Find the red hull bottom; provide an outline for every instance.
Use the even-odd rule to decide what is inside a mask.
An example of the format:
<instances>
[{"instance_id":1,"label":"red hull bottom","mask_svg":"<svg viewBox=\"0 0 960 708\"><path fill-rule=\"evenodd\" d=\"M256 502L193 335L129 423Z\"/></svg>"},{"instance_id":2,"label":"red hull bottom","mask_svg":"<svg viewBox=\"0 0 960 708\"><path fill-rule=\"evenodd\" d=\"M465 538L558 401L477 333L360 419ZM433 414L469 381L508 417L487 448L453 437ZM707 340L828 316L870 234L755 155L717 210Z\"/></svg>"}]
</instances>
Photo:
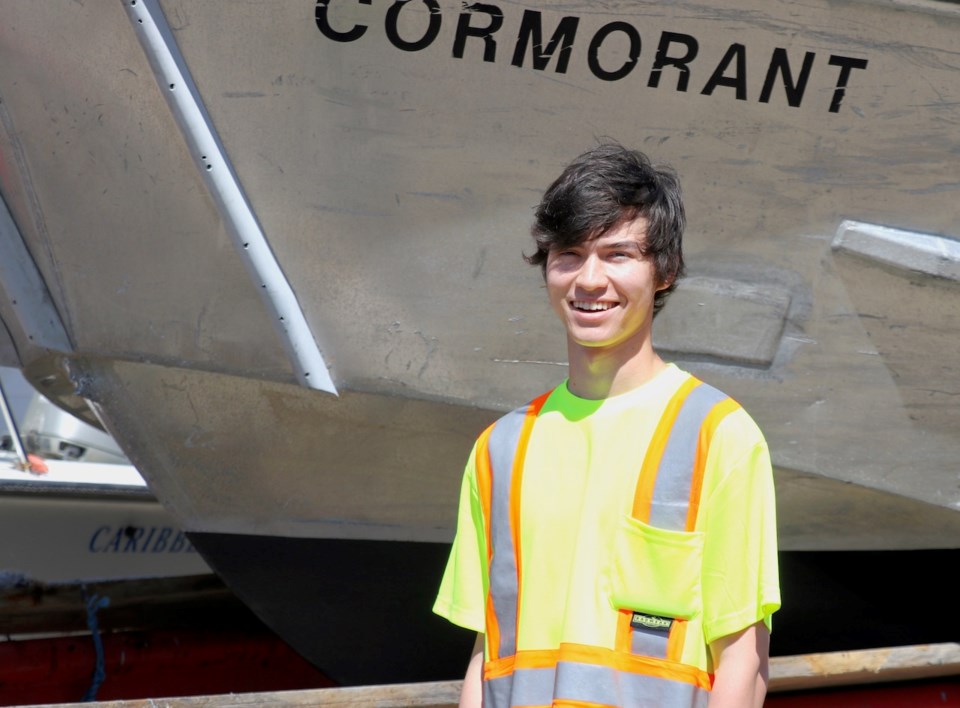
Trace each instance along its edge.
<instances>
[{"instance_id":1,"label":"red hull bottom","mask_svg":"<svg viewBox=\"0 0 960 708\"><path fill-rule=\"evenodd\" d=\"M102 635L102 680L98 683L95 674L98 664L96 647L90 635L9 641L0 643L0 706L10 706L41 703L81 702L88 696L99 701L319 688L333 685L329 679L267 630L244 627L238 630L160 630L107 633Z\"/></svg>"}]
</instances>

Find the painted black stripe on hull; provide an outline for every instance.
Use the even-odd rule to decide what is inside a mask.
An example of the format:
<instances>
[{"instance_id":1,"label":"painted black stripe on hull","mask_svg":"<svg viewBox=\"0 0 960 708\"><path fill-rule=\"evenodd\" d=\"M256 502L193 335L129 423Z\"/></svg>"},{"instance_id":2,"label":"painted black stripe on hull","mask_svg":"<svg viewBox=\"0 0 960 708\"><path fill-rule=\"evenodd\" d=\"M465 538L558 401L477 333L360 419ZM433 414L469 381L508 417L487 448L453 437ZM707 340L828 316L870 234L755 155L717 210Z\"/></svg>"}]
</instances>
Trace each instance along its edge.
<instances>
[{"instance_id":1,"label":"painted black stripe on hull","mask_svg":"<svg viewBox=\"0 0 960 708\"><path fill-rule=\"evenodd\" d=\"M443 544L335 540L193 533L190 540L235 594L292 647L339 684L356 685L453 679L462 677L473 640L472 633L452 626L430 612L450 546ZM960 634L960 614L954 611L949 569L960 567L960 549L942 550L861 552L783 552L780 559L784 608L775 615L771 651L775 656L955 641Z\"/></svg>"},{"instance_id":2,"label":"painted black stripe on hull","mask_svg":"<svg viewBox=\"0 0 960 708\"><path fill-rule=\"evenodd\" d=\"M439 680L463 677L475 635L433 614L431 610L449 550L448 544L335 540L192 533L189 538L215 571L242 601L295 650L342 686Z\"/></svg>"},{"instance_id":3,"label":"painted black stripe on hull","mask_svg":"<svg viewBox=\"0 0 960 708\"><path fill-rule=\"evenodd\" d=\"M783 609L774 616L771 653L777 656L957 641L960 636L960 613L956 609L956 586L953 569L960 567L960 548L934 550L786 552L780 554L781 586Z\"/></svg>"}]
</instances>

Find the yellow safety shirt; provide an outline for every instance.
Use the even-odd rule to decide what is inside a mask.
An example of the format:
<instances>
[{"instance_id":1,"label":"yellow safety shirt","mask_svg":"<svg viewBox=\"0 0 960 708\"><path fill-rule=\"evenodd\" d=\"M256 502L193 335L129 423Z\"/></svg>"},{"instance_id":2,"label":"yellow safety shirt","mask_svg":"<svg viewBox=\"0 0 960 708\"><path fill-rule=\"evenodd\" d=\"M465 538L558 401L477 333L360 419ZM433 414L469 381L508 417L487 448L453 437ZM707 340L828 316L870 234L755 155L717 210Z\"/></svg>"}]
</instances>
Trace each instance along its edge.
<instances>
[{"instance_id":1,"label":"yellow safety shirt","mask_svg":"<svg viewBox=\"0 0 960 708\"><path fill-rule=\"evenodd\" d=\"M601 400L578 399L564 384L530 405L505 416L480 437L466 466L461 493L457 531L434 611L456 624L485 634L484 705L704 705L714 675L708 643L770 618L780 605L773 481L767 446L757 425L737 403L671 364L650 381L627 393Z\"/></svg>"}]
</instances>

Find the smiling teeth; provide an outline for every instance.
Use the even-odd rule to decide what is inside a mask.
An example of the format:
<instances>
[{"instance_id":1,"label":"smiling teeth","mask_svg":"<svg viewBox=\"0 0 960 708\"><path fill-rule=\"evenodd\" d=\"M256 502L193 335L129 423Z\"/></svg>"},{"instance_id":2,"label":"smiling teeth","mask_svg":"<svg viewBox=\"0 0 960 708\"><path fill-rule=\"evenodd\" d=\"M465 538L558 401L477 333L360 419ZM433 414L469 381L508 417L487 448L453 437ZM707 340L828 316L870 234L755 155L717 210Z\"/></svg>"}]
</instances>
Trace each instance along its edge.
<instances>
[{"instance_id":1,"label":"smiling teeth","mask_svg":"<svg viewBox=\"0 0 960 708\"><path fill-rule=\"evenodd\" d=\"M576 309L590 311L604 311L608 310L612 307L611 303L592 301L573 301L573 307Z\"/></svg>"}]
</instances>

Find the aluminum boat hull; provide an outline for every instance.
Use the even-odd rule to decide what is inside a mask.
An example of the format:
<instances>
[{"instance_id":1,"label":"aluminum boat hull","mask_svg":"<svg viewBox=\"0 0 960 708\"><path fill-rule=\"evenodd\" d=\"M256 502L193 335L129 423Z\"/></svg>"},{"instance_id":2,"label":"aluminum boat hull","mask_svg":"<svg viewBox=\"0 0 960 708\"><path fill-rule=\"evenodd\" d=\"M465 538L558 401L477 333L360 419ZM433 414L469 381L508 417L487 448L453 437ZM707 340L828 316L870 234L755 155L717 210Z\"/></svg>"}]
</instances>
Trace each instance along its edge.
<instances>
[{"instance_id":1,"label":"aluminum boat hull","mask_svg":"<svg viewBox=\"0 0 960 708\"><path fill-rule=\"evenodd\" d=\"M534 271L522 262L534 203L565 162L606 135L675 165L684 186L690 224L684 241L690 274L657 321L655 342L666 356L739 399L766 431L776 470L780 538L784 553L950 551L960 547L960 372L954 350L960 328L960 193L959 7L934 1L671 3L451 2L129 0L79 4L10 0L0 21L0 362L21 368L43 394L107 428L217 571L277 626L289 624L234 561L263 539L305 547L296 568L314 564L334 582L347 571L321 557L330 543L419 549L428 564L410 563L424 592L435 584L437 557L452 537L459 476L475 435L500 414L557 384L565 374L565 343ZM338 607L306 604L296 621L335 624ZM367 574L385 595L405 583L402 563L388 574Z\"/></svg>"}]
</instances>

